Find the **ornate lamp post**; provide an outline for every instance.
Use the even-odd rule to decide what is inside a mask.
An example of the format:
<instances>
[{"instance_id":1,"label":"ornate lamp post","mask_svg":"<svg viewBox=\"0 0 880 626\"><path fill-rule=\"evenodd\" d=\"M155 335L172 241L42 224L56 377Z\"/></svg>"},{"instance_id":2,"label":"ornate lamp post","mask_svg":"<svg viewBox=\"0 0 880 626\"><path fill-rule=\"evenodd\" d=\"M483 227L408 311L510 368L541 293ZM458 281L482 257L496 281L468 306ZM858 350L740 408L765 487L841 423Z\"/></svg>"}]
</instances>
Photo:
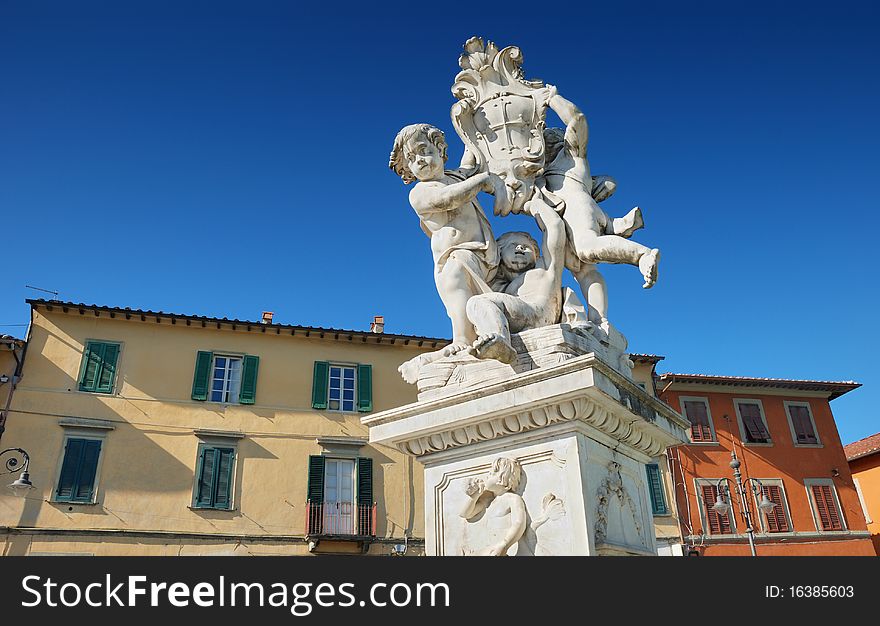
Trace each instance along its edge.
<instances>
[{"instance_id":1,"label":"ornate lamp post","mask_svg":"<svg viewBox=\"0 0 880 626\"><path fill-rule=\"evenodd\" d=\"M746 497L745 484L748 484L756 499L760 492L761 499L757 509L768 515L776 505L767 497L764 487L760 480L753 478L748 478L743 482L740 468L741 464L734 449L731 453L732 459L729 464L733 471L735 483L740 500L741 515L745 524L752 556L757 556L754 539L754 531L749 504ZM733 508L725 499L725 494L729 499L730 491L728 484L730 479L726 478L719 479L717 486L718 495L712 510L721 515L725 515Z\"/></svg>"},{"instance_id":2,"label":"ornate lamp post","mask_svg":"<svg viewBox=\"0 0 880 626\"><path fill-rule=\"evenodd\" d=\"M6 473L13 473L21 470L20 477L8 486L17 497L24 497L28 491L35 488L31 482L30 483L28 470L29 464L29 456L26 451L20 448L9 448L0 452L0 459L4 456L9 456L5 463Z\"/></svg>"}]
</instances>

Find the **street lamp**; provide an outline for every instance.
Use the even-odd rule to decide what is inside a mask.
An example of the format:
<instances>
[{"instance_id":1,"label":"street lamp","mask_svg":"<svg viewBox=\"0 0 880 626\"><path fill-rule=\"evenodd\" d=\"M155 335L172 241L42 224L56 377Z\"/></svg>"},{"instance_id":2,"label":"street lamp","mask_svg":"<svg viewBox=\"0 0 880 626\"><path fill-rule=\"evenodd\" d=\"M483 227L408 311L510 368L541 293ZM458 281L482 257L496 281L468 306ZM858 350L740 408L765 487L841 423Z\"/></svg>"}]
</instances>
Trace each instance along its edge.
<instances>
[{"instance_id":1,"label":"street lamp","mask_svg":"<svg viewBox=\"0 0 880 626\"><path fill-rule=\"evenodd\" d=\"M35 488L29 479L29 456L26 451L20 448L9 448L0 452L0 458L8 454L10 458L5 463L6 473L13 473L20 470L21 472L20 477L8 486L17 497L24 497L29 491Z\"/></svg>"},{"instance_id":2,"label":"street lamp","mask_svg":"<svg viewBox=\"0 0 880 626\"><path fill-rule=\"evenodd\" d=\"M745 524L752 556L757 556L754 539L754 530L752 522L750 508L746 497L745 484L748 484L756 499L760 496L760 501L757 508L765 514L771 513L776 505L767 497L765 489L760 480L755 478L747 478L744 482L740 470L741 464L734 449L731 453L732 459L729 464L733 471L736 486L740 499L742 517ZM725 493L729 498L730 490L728 486L729 479L725 477L718 480L716 503L710 508L720 515L727 515L733 506L724 499Z\"/></svg>"}]
</instances>

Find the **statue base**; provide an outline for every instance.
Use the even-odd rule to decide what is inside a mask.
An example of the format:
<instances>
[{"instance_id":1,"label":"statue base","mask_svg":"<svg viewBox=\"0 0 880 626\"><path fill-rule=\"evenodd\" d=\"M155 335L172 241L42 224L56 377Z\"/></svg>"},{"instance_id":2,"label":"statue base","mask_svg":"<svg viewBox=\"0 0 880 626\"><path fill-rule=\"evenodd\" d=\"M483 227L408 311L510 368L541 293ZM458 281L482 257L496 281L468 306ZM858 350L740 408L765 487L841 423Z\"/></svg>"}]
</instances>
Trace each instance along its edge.
<instances>
[{"instance_id":1,"label":"statue base","mask_svg":"<svg viewBox=\"0 0 880 626\"><path fill-rule=\"evenodd\" d=\"M370 429L370 442L391 445L417 458L425 466L425 543L427 555L458 555L481 554L509 530L512 510L500 505L466 519L462 516L471 498L466 491L475 479L484 479L497 458L515 459L523 471L520 481L505 497L526 512L525 530L506 552L510 555L655 555L653 520L644 465L673 445L685 442L688 423L680 415L636 385L629 376L629 368L608 349L581 353L592 344L566 325L555 325L514 336L519 355L513 365L458 356L434 364L438 369L424 368L418 402L361 419ZM443 385L433 383L445 375L434 375L442 366L452 371Z\"/></svg>"}]
</instances>

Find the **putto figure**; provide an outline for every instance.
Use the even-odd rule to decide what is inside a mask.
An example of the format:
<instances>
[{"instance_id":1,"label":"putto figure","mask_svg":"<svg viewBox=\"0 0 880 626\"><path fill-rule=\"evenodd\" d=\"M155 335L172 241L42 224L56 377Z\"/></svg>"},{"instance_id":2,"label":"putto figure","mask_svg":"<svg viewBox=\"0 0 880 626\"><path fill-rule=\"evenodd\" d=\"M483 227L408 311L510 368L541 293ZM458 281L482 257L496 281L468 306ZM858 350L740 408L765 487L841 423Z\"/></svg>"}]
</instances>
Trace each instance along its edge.
<instances>
[{"instance_id":1,"label":"putto figure","mask_svg":"<svg viewBox=\"0 0 880 626\"><path fill-rule=\"evenodd\" d=\"M422 229L430 238L435 268L434 275L436 287L452 322L453 342L442 351L445 356L469 349L477 338L466 312L467 301L473 296L491 291L489 284L495 274L499 258L497 246L488 221L476 198L479 191L493 191L492 175L488 172L480 172L467 177L465 171L445 171L447 145L442 130L427 124L415 124L404 127L395 138L389 165L407 184L418 181L408 196L411 204L419 218Z\"/></svg>"},{"instance_id":2,"label":"putto figure","mask_svg":"<svg viewBox=\"0 0 880 626\"><path fill-rule=\"evenodd\" d=\"M566 125L566 129L547 129L544 134L547 147L548 163L538 183L546 192L562 200L563 216L567 229L571 251L576 258L570 259L569 268L575 276L584 295L599 317L598 322L607 324L607 298L604 281L594 267L596 263L630 264L639 268L644 280L643 287L650 288L656 281L660 254L658 249L652 249L627 239L632 233L643 225L641 211L636 207L626 218L611 220L599 206L592 194L594 183L586 155L588 140L588 126L585 116L574 104L555 93L555 87L549 101L550 106Z\"/></svg>"},{"instance_id":3,"label":"putto figure","mask_svg":"<svg viewBox=\"0 0 880 626\"><path fill-rule=\"evenodd\" d=\"M465 490L468 499L460 516L469 521L476 519L481 513L485 512L488 534L488 545L480 549L465 547L466 555L481 556L506 556L509 549L519 541L525 532L527 524L527 513L525 503L522 497L516 493L522 477L522 467L515 459L501 457L494 460L490 473L485 479L474 478L469 480Z\"/></svg>"},{"instance_id":4,"label":"putto figure","mask_svg":"<svg viewBox=\"0 0 880 626\"><path fill-rule=\"evenodd\" d=\"M489 358L510 364L517 356L511 344L511 333L558 323L561 314L563 297L562 286L562 275L565 259L566 232L564 222L555 211L537 198L525 206L524 210L533 214L543 232L543 254L539 254L537 243L527 232L507 232L498 239L501 257L499 276L493 284L496 291L472 297L467 304L467 315L476 328L478 337L473 346L473 353L479 358Z\"/></svg>"}]
</instances>

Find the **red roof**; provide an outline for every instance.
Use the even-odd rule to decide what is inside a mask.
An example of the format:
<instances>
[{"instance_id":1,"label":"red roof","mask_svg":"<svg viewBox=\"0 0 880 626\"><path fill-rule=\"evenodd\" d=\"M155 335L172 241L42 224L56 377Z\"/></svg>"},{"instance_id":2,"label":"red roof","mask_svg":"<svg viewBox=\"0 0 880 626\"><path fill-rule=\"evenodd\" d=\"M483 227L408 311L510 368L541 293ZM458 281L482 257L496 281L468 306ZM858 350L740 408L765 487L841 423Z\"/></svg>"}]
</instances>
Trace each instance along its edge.
<instances>
[{"instance_id":1,"label":"red roof","mask_svg":"<svg viewBox=\"0 0 880 626\"><path fill-rule=\"evenodd\" d=\"M826 381L795 379L763 378L736 376L724 376L696 374L663 373L659 378L662 383L672 384L676 383L685 384L704 384L737 387L760 387L806 391L815 391L829 393L828 399L832 400L861 386L861 384L853 381Z\"/></svg>"},{"instance_id":2,"label":"red roof","mask_svg":"<svg viewBox=\"0 0 880 626\"><path fill-rule=\"evenodd\" d=\"M880 432L844 446L844 451L848 461L850 461L880 452Z\"/></svg>"}]
</instances>

